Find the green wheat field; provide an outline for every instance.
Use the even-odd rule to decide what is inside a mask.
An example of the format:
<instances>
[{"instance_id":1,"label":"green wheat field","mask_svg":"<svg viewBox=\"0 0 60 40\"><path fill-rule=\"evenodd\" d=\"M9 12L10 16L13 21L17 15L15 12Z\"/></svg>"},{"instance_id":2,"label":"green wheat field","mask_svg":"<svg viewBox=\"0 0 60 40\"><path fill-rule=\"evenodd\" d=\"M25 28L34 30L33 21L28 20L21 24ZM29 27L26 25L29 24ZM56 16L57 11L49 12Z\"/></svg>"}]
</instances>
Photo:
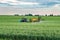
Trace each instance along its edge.
<instances>
[{"instance_id":1,"label":"green wheat field","mask_svg":"<svg viewBox=\"0 0 60 40\"><path fill-rule=\"evenodd\" d=\"M39 22L20 22L21 18L26 17L28 19L33 17L37 17L35 16L13 16L9 15L11 16L4 15L0 15L0 40L60 40L60 16L42 16L41 19L43 19Z\"/></svg>"}]
</instances>

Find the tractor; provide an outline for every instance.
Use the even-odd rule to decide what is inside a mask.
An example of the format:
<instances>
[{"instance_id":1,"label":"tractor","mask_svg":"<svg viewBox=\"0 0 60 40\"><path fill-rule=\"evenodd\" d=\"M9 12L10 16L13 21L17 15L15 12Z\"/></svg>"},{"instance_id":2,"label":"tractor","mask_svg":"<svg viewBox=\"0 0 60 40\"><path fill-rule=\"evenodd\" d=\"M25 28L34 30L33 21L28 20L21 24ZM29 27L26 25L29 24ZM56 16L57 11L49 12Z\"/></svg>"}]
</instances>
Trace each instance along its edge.
<instances>
[{"instance_id":1,"label":"tractor","mask_svg":"<svg viewBox=\"0 0 60 40\"><path fill-rule=\"evenodd\" d=\"M38 18L29 18L31 19L23 18L21 19L20 22L40 22L41 17L38 16ZM30 21L28 21L28 20L29 20Z\"/></svg>"}]
</instances>

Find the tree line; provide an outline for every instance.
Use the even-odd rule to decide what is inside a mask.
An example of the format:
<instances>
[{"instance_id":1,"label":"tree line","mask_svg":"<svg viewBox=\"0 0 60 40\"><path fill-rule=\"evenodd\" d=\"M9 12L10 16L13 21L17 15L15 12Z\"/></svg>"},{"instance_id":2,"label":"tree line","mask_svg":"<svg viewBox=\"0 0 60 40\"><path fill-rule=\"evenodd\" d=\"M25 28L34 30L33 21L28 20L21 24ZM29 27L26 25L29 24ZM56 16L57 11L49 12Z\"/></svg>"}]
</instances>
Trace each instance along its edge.
<instances>
[{"instance_id":1,"label":"tree line","mask_svg":"<svg viewBox=\"0 0 60 40\"><path fill-rule=\"evenodd\" d=\"M36 15L30 14L21 15L17 14L14 14L14 16L60 16L60 15L56 15L50 14L51 15L44 14L46 15L42 15L34 14Z\"/></svg>"}]
</instances>

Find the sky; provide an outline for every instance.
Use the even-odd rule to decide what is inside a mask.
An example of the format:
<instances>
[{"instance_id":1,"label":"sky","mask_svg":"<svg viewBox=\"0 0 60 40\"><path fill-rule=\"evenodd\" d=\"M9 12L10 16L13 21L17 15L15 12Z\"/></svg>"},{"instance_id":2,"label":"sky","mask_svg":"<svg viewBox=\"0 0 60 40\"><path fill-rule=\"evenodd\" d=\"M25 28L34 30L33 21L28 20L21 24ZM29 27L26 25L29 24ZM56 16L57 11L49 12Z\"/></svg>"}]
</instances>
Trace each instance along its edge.
<instances>
[{"instance_id":1,"label":"sky","mask_svg":"<svg viewBox=\"0 0 60 40\"><path fill-rule=\"evenodd\" d=\"M57 11L60 11L60 0L0 0L0 14L9 13L10 11L11 13L22 13L22 11L21 10L23 9L23 11L26 10L26 9L29 10L28 12L31 10L32 10L33 13L35 13L35 12L33 12L33 9L35 9L38 10L38 11L41 10L40 12L46 13L45 8L46 8L46 10L49 10L49 13L51 13L51 11L50 10L56 11L57 10ZM41 11L44 10L45 12ZM41 9L41 8L43 8ZM3 11L5 11L3 12ZM52 8L52 9L51 9ZM39 10L38 9L39 9ZM35 11L35 10L34 10ZM17 12L16 11L17 11ZM21 12L20 11L21 11ZM60 13L60 12L59 12Z\"/></svg>"},{"instance_id":2,"label":"sky","mask_svg":"<svg viewBox=\"0 0 60 40\"><path fill-rule=\"evenodd\" d=\"M2 7L6 7L11 6L23 8L40 8L53 7L60 7L60 0L0 0L0 6Z\"/></svg>"}]
</instances>

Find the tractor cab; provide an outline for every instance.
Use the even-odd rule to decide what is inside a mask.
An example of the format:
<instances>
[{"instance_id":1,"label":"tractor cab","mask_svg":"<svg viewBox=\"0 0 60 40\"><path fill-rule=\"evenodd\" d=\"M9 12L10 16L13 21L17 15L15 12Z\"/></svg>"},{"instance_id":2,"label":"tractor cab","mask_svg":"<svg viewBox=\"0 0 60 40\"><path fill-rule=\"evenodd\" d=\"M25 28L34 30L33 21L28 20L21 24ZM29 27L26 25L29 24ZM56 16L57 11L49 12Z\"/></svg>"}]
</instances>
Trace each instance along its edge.
<instances>
[{"instance_id":1,"label":"tractor cab","mask_svg":"<svg viewBox=\"0 0 60 40\"><path fill-rule=\"evenodd\" d=\"M27 18L23 18L19 21L22 22L27 22Z\"/></svg>"}]
</instances>

